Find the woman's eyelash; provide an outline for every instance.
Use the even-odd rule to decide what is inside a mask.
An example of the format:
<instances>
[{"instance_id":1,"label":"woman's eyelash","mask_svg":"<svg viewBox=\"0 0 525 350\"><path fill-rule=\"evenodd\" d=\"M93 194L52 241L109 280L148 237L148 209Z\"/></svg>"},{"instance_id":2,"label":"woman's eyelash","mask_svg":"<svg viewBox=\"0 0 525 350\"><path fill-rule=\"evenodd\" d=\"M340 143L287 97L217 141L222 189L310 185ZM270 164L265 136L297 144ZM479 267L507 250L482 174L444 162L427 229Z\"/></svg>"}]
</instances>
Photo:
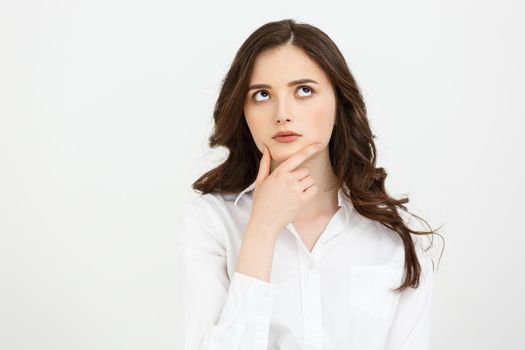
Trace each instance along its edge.
<instances>
[{"instance_id":1,"label":"woman's eyelash","mask_svg":"<svg viewBox=\"0 0 525 350\"><path fill-rule=\"evenodd\" d=\"M309 86L303 85L305 86L299 86L297 90L302 89L300 88L305 88L305 87L309 89L313 95L314 92L315 94L315 90ZM263 91L269 93L265 90L258 90L252 94L252 98L255 98L256 94Z\"/></svg>"}]
</instances>

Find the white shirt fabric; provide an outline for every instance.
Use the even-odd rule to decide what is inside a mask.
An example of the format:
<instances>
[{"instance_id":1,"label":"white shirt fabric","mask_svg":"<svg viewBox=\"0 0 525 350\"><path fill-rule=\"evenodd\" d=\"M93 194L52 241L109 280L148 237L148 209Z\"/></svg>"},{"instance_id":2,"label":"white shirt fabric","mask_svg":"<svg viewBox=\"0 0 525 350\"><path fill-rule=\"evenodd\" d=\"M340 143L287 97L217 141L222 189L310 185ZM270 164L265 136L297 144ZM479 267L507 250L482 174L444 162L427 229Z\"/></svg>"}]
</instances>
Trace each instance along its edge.
<instances>
[{"instance_id":1,"label":"white shirt fabric","mask_svg":"<svg viewBox=\"0 0 525 350\"><path fill-rule=\"evenodd\" d=\"M291 222L281 231L276 241L270 282L235 271L244 232L250 217L254 183L236 195L215 193L202 194L188 202L180 221L177 249L184 320L184 350L380 350L430 350L431 308L433 289L433 269L430 250L423 252L422 240L429 237L412 235L422 270L419 288L410 288L398 295L390 290L400 285L404 277L404 249L400 237L393 231L357 213L349 200L338 190L339 209L329 222L310 253ZM409 225L412 216L399 211ZM409 227L418 229L423 226Z\"/></svg>"}]
</instances>

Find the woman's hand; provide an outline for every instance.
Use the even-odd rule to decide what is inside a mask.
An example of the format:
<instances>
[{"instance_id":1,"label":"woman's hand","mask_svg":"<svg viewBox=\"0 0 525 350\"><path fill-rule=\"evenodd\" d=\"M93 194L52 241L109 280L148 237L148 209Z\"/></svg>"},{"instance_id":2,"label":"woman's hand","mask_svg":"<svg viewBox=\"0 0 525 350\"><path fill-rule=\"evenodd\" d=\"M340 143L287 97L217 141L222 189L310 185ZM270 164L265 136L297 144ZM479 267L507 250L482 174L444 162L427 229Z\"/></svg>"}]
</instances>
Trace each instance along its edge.
<instances>
[{"instance_id":1,"label":"woman's hand","mask_svg":"<svg viewBox=\"0 0 525 350\"><path fill-rule=\"evenodd\" d=\"M270 174L271 158L270 153L265 144L263 151L258 174L255 184L255 189L253 195L252 211L250 220L252 224L255 222L257 226L268 228L265 231L275 235L279 233L281 229L294 219L305 204L309 202L317 192L318 188L314 184L314 180L309 174L309 170L305 168L294 169L302 163L306 159L324 149L324 145L320 143L315 143L304 147L284 161Z\"/></svg>"}]
</instances>

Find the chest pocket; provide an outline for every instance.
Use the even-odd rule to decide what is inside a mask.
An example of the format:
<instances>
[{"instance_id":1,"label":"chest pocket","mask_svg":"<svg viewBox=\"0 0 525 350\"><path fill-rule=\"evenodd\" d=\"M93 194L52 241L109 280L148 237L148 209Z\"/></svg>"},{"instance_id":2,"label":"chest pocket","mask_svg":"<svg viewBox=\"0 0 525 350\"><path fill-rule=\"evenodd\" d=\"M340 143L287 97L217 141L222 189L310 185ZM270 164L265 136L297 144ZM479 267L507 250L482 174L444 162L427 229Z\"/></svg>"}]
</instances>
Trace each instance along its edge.
<instances>
[{"instance_id":1,"label":"chest pocket","mask_svg":"<svg viewBox=\"0 0 525 350\"><path fill-rule=\"evenodd\" d=\"M349 282L350 280L349 291L349 304L353 307L360 310L373 319L383 319L393 317L397 303L399 294L392 291L392 289L397 288L400 284L399 271L387 265L379 265L359 266L355 265L350 267Z\"/></svg>"}]
</instances>

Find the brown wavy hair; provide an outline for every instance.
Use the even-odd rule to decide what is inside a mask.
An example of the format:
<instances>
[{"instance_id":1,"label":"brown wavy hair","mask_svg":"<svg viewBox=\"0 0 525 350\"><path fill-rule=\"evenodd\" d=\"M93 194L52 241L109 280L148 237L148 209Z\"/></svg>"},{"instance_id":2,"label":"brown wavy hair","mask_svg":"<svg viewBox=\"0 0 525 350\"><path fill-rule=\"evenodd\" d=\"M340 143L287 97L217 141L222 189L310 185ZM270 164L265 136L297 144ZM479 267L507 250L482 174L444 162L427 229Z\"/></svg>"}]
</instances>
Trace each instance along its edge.
<instances>
[{"instance_id":1,"label":"brown wavy hair","mask_svg":"<svg viewBox=\"0 0 525 350\"><path fill-rule=\"evenodd\" d=\"M211 148L222 146L230 150L227 159L221 164L204 174L192 184L193 189L199 191L203 194L213 192L230 193L238 193L256 180L262 154L255 144L245 119L243 107L255 59L264 50L290 44L301 49L322 68L329 78L334 88L337 102L335 123L328 146L331 163L339 181L348 187L349 194L343 186L343 194L350 199L355 209L358 213L395 231L401 238L404 244L406 277L402 285L394 290L399 293L409 287L418 288L421 268L415 250L411 234L422 235L432 235L438 231L417 231L409 228L396 208L409 212L404 204L409 201L408 197L397 199L390 196L385 189L385 180L388 174L383 167L376 167L376 148L373 140L376 136L372 132L367 119L367 113L363 97L357 84L346 63L345 59L333 41L321 30L311 25L298 22L293 19L285 19L264 24L252 33L240 47L222 83L213 113L214 127L208 140Z\"/></svg>"}]
</instances>

